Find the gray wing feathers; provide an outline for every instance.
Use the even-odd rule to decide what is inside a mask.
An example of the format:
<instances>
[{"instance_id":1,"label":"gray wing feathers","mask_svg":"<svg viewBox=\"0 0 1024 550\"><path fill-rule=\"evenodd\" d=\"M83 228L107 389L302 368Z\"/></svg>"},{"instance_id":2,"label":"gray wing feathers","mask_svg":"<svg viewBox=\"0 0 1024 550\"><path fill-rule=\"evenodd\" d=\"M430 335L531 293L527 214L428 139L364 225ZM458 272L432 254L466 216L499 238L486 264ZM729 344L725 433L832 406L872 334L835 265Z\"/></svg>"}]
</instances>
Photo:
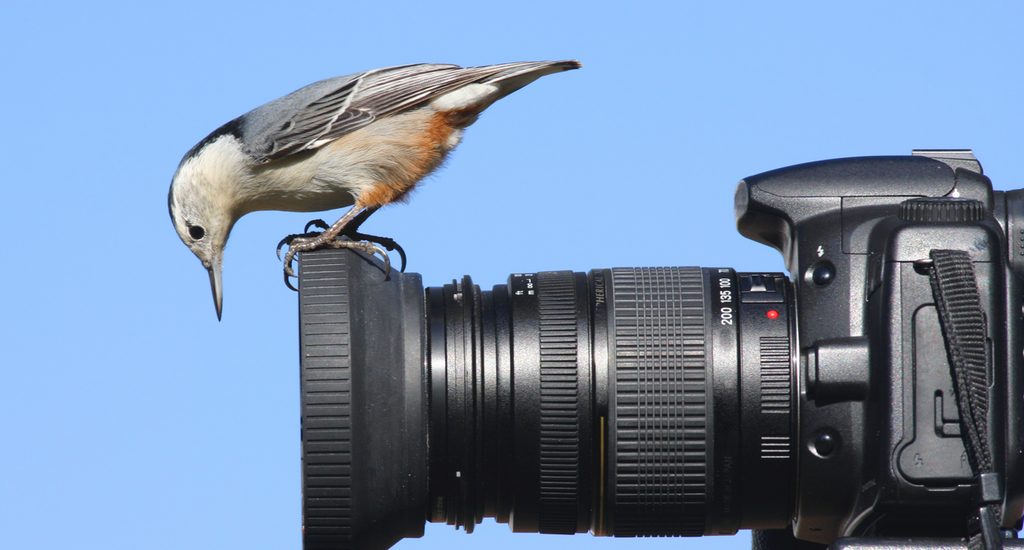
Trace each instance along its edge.
<instances>
[{"instance_id":1,"label":"gray wing feathers","mask_svg":"<svg viewBox=\"0 0 1024 550\"><path fill-rule=\"evenodd\" d=\"M577 61L561 61L557 62L529 62L501 65L497 66L506 68L483 82L494 84L499 87L500 93L496 100L509 94L527 85L541 77L551 74L580 68L581 64Z\"/></svg>"},{"instance_id":2,"label":"gray wing feathers","mask_svg":"<svg viewBox=\"0 0 1024 550\"><path fill-rule=\"evenodd\" d=\"M448 92L474 82L493 83L499 87L500 97L512 92L546 74L577 68L580 64L572 62L528 62L465 68L452 65L423 64L386 68L315 83L257 109L245 116L244 140L251 155L264 163L306 150L312 150L366 125L376 119L419 107Z\"/></svg>"},{"instance_id":3,"label":"gray wing feathers","mask_svg":"<svg viewBox=\"0 0 1024 550\"><path fill-rule=\"evenodd\" d=\"M306 143L323 130L329 121L339 113L361 75L350 75L316 82L252 110L238 119L241 123L241 138L248 153L257 160L265 162L281 155L282 150L295 151L297 142Z\"/></svg>"},{"instance_id":4,"label":"gray wing feathers","mask_svg":"<svg viewBox=\"0 0 1024 550\"><path fill-rule=\"evenodd\" d=\"M373 117L368 113L348 108L352 95L352 91L359 80L353 80L319 98L297 111L294 116L286 121L274 136L270 151L266 154L267 159L283 156L296 152L321 139L324 135L342 128L354 128L372 121Z\"/></svg>"}]
</instances>

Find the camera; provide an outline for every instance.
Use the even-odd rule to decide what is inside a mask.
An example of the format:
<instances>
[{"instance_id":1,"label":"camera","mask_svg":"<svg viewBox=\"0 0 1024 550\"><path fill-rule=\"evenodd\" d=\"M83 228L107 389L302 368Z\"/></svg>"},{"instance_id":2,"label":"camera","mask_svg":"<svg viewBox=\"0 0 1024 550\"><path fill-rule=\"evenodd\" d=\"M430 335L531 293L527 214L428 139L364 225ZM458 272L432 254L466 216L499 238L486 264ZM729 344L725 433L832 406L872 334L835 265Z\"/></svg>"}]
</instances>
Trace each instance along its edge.
<instances>
[{"instance_id":1,"label":"camera","mask_svg":"<svg viewBox=\"0 0 1024 550\"><path fill-rule=\"evenodd\" d=\"M383 275L379 262L349 250L324 250L301 255L299 304L303 465L303 540L306 549L386 549L404 537L422 537L425 522L444 522L467 531L489 516L519 532L633 537L726 535L750 528L763 548L999 548L1013 545L1024 509L1024 401L1021 278L1024 273L1024 190L996 192L970 151L916 151L911 156L841 158L783 168L743 179L734 198L739 233L782 252L789 274L692 267L622 268L511 274L506 283L482 290L469 276L426 289L417 273Z\"/></svg>"}]
</instances>

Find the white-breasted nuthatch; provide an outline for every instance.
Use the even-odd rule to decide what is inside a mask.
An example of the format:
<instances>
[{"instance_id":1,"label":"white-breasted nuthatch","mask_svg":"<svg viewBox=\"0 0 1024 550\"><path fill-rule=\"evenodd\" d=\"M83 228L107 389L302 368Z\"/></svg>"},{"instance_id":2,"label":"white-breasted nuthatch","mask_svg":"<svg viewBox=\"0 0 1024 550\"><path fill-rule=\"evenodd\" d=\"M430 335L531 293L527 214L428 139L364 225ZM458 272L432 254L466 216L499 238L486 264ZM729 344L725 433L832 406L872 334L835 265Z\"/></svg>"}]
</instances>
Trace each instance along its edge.
<instances>
[{"instance_id":1,"label":"white-breasted nuthatch","mask_svg":"<svg viewBox=\"0 0 1024 550\"><path fill-rule=\"evenodd\" d=\"M323 247L353 248L387 255L370 242L337 239L353 221L405 196L423 178L441 165L447 154L459 143L462 133L490 104L547 74L580 68L577 61L524 62L465 68L452 65L422 64L385 68L319 81L257 108L219 127L185 154L172 180L168 199L170 214L178 235L208 270L218 318L222 311L221 269L224 249L232 227L242 215L258 210L317 211L352 206L340 219L322 233L291 238L285 260L286 277L292 274L290 265L295 253Z\"/></svg>"}]
</instances>

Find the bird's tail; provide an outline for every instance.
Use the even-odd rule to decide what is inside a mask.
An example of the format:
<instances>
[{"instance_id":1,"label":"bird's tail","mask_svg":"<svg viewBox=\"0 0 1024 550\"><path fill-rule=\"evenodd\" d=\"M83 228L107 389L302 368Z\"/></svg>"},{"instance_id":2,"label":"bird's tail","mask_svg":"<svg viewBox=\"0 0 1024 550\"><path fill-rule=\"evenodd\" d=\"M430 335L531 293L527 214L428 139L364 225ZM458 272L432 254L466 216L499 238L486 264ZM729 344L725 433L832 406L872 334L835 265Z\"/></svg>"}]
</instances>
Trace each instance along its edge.
<instances>
[{"instance_id":1,"label":"bird's tail","mask_svg":"<svg viewBox=\"0 0 1024 550\"><path fill-rule=\"evenodd\" d=\"M492 84L498 88L499 93L492 99L496 101L531 83L539 78L550 74L577 69L582 66L580 62L575 60L559 61L519 62L492 66L488 68L499 70L496 73L480 81L482 83Z\"/></svg>"}]
</instances>

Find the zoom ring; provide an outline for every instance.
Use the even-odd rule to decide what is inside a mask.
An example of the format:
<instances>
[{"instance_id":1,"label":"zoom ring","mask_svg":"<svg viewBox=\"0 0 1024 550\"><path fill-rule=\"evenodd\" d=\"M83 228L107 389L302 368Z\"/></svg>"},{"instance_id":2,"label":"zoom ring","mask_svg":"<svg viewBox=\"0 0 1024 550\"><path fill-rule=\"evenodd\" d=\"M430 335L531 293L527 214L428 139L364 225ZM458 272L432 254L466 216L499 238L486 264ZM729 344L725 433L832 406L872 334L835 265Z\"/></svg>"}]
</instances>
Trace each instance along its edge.
<instances>
[{"instance_id":1,"label":"zoom ring","mask_svg":"<svg viewBox=\"0 0 1024 550\"><path fill-rule=\"evenodd\" d=\"M578 346L575 281L572 271L538 273L538 286L540 365L539 526L539 533L572 534L577 531L577 507L580 479L580 432L578 424L579 397Z\"/></svg>"},{"instance_id":2,"label":"zoom ring","mask_svg":"<svg viewBox=\"0 0 1024 550\"><path fill-rule=\"evenodd\" d=\"M698 536L703 534L705 522L707 455L706 337L702 275L700 268L620 268L613 270L615 371L614 424L615 433L613 482L614 486L614 535Z\"/></svg>"}]
</instances>

